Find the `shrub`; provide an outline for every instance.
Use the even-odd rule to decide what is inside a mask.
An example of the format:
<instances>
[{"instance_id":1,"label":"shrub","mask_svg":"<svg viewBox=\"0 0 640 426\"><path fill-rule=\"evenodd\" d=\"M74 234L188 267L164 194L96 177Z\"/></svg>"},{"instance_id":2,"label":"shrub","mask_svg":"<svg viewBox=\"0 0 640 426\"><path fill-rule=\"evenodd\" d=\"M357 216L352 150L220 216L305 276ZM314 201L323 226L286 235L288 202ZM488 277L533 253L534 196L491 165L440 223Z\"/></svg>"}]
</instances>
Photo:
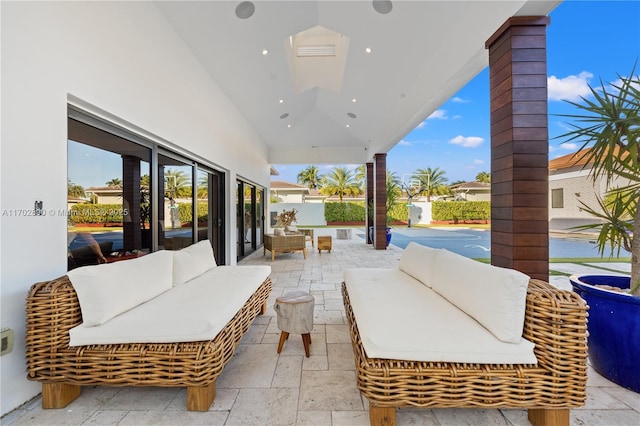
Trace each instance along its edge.
<instances>
[{"instance_id":1,"label":"shrub","mask_svg":"<svg viewBox=\"0 0 640 426\"><path fill-rule=\"evenodd\" d=\"M364 222L366 213L364 202L330 202L325 203L324 212L326 222Z\"/></svg>"},{"instance_id":2,"label":"shrub","mask_svg":"<svg viewBox=\"0 0 640 426\"><path fill-rule=\"evenodd\" d=\"M188 223L192 222L192 203L179 203L178 206L178 218L181 223ZM197 202L197 208L198 222L202 223L207 221L208 217L208 202Z\"/></svg>"},{"instance_id":3,"label":"shrub","mask_svg":"<svg viewBox=\"0 0 640 426\"><path fill-rule=\"evenodd\" d=\"M470 220L490 220L490 203L487 201L435 201L432 205L432 218L436 221L456 221L454 222Z\"/></svg>"},{"instance_id":4,"label":"shrub","mask_svg":"<svg viewBox=\"0 0 640 426\"><path fill-rule=\"evenodd\" d=\"M71 206L68 215L69 215L69 221L74 224L83 223L119 223L123 221L123 209L122 204L78 204Z\"/></svg>"},{"instance_id":5,"label":"shrub","mask_svg":"<svg viewBox=\"0 0 640 426\"><path fill-rule=\"evenodd\" d=\"M404 203L398 203L391 207L391 208L387 213L387 217L389 218L388 222L391 223L399 221L400 222L408 222L408 209L407 204L403 202Z\"/></svg>"}]
</instances>

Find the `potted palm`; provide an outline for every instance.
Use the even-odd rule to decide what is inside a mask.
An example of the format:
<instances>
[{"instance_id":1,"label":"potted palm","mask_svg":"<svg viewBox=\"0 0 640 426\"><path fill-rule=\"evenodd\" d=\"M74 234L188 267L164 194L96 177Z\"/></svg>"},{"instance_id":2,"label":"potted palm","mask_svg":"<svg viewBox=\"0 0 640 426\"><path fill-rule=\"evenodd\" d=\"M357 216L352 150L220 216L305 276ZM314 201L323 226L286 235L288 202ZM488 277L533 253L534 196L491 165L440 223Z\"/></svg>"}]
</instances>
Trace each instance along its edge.
<instances>
[{"instance_id":1,"label":"potted palm","mask_svg":"<svg viewBox=\"0 0 640 426\"><path fill-rule=\"evenodd\" d=\"M640 392L640 370L636 364L640 353L640 238L635 238L634 231L640 229L640 212L638 205L640 189L640 79L635 75L635 66L629 77L621 77L618 83L609 86L601 83L598 89L590 88L593 100L582 99L582 104L570 102L580 111L580 115L569 115L578 124L571 124L572 130L561 137L584 143L577 155L586 165L591 167L589 176L595 182L604 182L608 191L604 197L597 195L598 206L588 206L582 202L582 209L599 219L599 223L577 227L582 230L594 230L598 232L597 245L601 255L618 253L622 247L631 252L631 277L596 275L575 275L570 278L574 289L590 305L589 322L589 358L594 369L610 380L636 392Z\"/></svg>"}]
</instances>

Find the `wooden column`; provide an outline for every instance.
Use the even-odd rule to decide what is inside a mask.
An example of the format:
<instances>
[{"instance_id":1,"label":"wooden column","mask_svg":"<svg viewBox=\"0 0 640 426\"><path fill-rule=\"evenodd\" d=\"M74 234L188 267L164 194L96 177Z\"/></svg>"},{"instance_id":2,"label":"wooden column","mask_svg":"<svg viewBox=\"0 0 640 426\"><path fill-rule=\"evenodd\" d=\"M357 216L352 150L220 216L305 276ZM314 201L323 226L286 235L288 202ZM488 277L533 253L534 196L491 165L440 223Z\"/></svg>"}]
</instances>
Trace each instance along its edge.
<instances>
[{"instance_id":1,"label":"wooden column","mask_svg":"<svg viewBox=\"0 0 640 426\"><path fill-rule=\"evenodd\" d=\"M387 153L378 153L374 155L374 219L374 240L373 244L375 249L386 249L386 159Z\"/></svg>"},{"instance_id":2,"label":"wooden column","mask_svg":"<svg viewBox=\"0 0 640 426\"><path fill-rule=\"evenodd\" d=\"M371 162L366 164L366 220L365 224L366 244L373 244L369 231L370 227L374 226L373 216L374 212L373 205L374 207L374 166Z\"/></svg>"},{"instance_id":3,"label":"wooden column","mask_svg":"<svg viewBox=\"0 0 640 426\"><path fill-rule=\"evenodd\" d=\"M125 250L142 249L141 212L141 201L140 192L141 188L140 181L141 176L140 159L134 156L122 155L123 179L122 189L123 207L123 245Z\"/></svg>"},{"instance_id":4,"label":"wooden column","mask_svg":"<svg viewBox=\"0 0 640 426\"><path fill-rule=\"evenodd\" d=\"M547 107L546 27L549 22L549 17L511 17L486 43L489 53L490 79L491 145L491 264L519 270L532 277L548 281L549 256L548 207L548 130Z\"/></svg>"}]
</instances>

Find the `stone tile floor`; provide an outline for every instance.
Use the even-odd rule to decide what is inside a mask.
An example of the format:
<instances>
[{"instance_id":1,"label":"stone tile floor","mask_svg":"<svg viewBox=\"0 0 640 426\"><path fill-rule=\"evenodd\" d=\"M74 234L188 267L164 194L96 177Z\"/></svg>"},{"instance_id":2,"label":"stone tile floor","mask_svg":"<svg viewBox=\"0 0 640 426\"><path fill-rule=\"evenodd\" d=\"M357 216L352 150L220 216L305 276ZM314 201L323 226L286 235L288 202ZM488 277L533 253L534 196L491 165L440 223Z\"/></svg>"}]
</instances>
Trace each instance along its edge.
<instances>
[{"instance_id":1,"label":"stone tile floor","mask_svg":"<svg viewBox=\"0 0 640 426\"><path fill-rule=\"evenodd\" d=\"M354 235L351 240L338 240L334 229L316 230L316 235L333 235L333 251L319 253L308 244L307 260L300 253L278 254L272 264L269 253L264 257L261 249L247 257L241 264L271 264L274 288L270 300L267 314L257 318L238 348L235 357L227 366L217 381L217 396L209 411L204 413L186 411L186 390L170 388L115 388L98 386L83 388L81 396L64 409L42 411L40 396L3 417L1 425L90 425L325 425L368 425L368 404L356 389L354 361L340 290L344 269L356 267L395 267L403 250L392 245L386 250L375 250ZM588 399L585 407L571 411L571 425L640 426L640 395L624 389L606 380L590 369L588 379ZM308 291L316 297L315 324L312 336L311 357L305 357L301 338L291 335L279 356L276 352L279 334L272 305L276 297L294 289ZM399 409L397 415L397 425L528 425L526 410L469 409ZM566 278L556 276L551 280L564 288L568 284ZM563 264L562 271L570 269L572 264Z\"/></svg>"}]
</instances>

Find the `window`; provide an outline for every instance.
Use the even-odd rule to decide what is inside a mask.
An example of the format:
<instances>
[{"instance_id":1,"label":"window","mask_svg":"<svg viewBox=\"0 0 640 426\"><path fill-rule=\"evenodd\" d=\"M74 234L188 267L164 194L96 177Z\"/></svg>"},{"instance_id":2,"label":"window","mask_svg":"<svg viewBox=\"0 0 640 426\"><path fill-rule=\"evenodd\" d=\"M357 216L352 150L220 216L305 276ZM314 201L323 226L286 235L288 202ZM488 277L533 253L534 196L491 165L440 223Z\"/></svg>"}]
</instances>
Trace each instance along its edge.
<instances>
[{"instance_id":1,"label":"window","mask_svg":"<svg viewBox=\"0 0 640 426\"><path fill-rule=\"evenodd\" d=\"M225 208L224 174L200 162L160 147L154 142L70 107L68 122L68 192L67 196L68 210L68 270L81 266L127 259L159 249L179 249L208 238L213 248L217 264L225 264L225 232L224 228Z\"/></svg>"},{"instance_id":2,"label":"window","mask_svg":"<svg viewBox=\"0 0 640 426\"><path fill-rule=\"evenodd\" d=\"M563 196L563 190L564 189L561 188L557 189L552 189L551 192L551 204L552 208L562 208L564 207Z\"/></svg>"},{"instance_id":3,"label":"window","mask_svg":"<svg viewBox=\"0 0 640 426\"><path fill-rule=\"evenodd\" d=\"M149 205L148 183L151 153L151 149L73 119L68 119L68 225L67 229L68 241L68 270L90 264L103 263L109 258L134 255L139 251L151 249L150 235L145 235L144 230L148 221Z\"/></svg>"}]
</instances>

